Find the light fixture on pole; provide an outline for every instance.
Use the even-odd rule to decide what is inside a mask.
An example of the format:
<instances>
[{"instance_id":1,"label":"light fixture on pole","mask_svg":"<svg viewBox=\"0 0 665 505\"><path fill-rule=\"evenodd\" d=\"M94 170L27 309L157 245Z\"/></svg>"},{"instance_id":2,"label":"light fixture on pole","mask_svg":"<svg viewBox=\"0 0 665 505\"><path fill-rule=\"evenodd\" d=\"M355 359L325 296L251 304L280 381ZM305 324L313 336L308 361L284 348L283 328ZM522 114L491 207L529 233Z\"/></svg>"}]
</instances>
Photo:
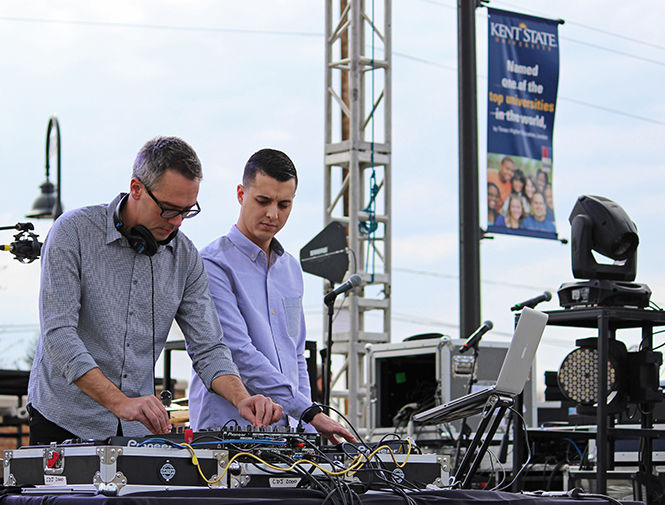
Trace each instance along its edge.
<instances>
[{"instance_id":1,"label":"light fixture on pole","mask_svg":"<svg viewBox=\"0 0 665 505\"><path fill-rule=\"evenodd\" d=\"M46 138L46 160L45 164L46 180L40 185L41 193L34 201L32 210L25 216L29 218L48 219L56 220L62 213L61 192L61 143L59 122L56 116L50 116L48 124ZM49 178L50 172L51 136L54 129L56 144L55 145L57 165L57 177L55 187Z\"/></svg>"}]
</instances>

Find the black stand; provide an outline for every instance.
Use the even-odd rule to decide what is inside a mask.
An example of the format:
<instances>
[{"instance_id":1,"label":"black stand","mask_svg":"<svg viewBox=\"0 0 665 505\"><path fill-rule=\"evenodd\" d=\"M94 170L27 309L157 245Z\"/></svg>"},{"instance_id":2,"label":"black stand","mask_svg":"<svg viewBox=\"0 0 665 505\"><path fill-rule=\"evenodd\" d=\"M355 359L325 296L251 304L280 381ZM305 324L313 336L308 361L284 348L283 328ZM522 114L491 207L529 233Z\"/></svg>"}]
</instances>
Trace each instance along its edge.
<instances>
[{"instance_id":1,"label":"black stand","mask_svg":"<svg viewBox=\"0 0 665 505\"><path fill-rule=\"evenodd\" d=\"M467 418L463 417L461 423L459 435L456 445L453 461L453 469L457 469L461 450L464 440L468 440L471 430L467 422ZM479 352L477 345L473 347L473 364L471 368L471 372L467 386L466 394L471 394L476 381L475 374L475 370Z\"/></svg>"},{"instance_id":2,"label":"black stand","mask_svg":"<svg viewBox=\"0 0 665 505\"><path fill-rule=\"evenodd\" d=\"M513 403L513 399L508 396L493 394L487 401L483 410L482 418L475 435L465 454L463 459L456 471L454 479L455 483L462 488L468 489L470 487L473 477L490 445L497 430L506 411Z\"/></svg>"},{"instance_id":3,"label":"black stand","mask_svg":"<svg viewBox=\"0 0 665 505\"><path fill-rule=\"evenodd\" d=\"M665 431L653 429L653 417L646 411L642 411L641 428L614 428L614 418L609 414L607 404L607 378L609 347L609 339L616 339L616 330L627 328L642 328L642 349L652 349L653 326L665 326L665 311L659 311L620 307L589 307L552 311L548 311L549 318L547 324L553 326L596 328L598 332L598 395L596 443L597 451L596 477L597 493L607 494L607 471L614 468L614 440L621 438L632 438L641 440L642 450L640 454L639 466L642 473L651 476L654 472L652 457L652 439L665 436Z\"/></svg>"},{"instance_id":4,"label":"black stand","mask_svg":"<svg viewBox=\"0 0 665 505\"><path fill-rule=\"evenodd\" d=\"M334 310L334 299L326 304L328 309L327 313L328 317L328 324L327 339L324 359L323 364L322 391L323 406L328 406L330 401L331 383L331 366L332 344L332 330Z\"/></svg>"}]
</instances>

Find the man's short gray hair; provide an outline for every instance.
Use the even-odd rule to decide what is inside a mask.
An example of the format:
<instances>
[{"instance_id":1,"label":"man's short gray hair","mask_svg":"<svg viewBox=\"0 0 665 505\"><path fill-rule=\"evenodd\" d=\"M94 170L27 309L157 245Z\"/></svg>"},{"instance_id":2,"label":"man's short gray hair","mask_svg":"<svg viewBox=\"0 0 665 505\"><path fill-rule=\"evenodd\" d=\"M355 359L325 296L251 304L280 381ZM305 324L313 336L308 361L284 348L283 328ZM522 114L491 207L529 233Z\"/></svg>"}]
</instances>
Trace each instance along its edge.
<instances>
[{"instance_id":1,"label":"man's short gray hair","mask_svg":"<svg viewBox=\"0 0 665 505\"><path fill-rule=\"evenodd\" d=\"M200 160L192 147L183 140L177 137L156 137L145 144L140 150L134 162L132 176L139 179L148 189L154 188L165 171L171 169L176 171L185 177L192 180L202 180L202 170Z\"/></svg>"}]
</instances>

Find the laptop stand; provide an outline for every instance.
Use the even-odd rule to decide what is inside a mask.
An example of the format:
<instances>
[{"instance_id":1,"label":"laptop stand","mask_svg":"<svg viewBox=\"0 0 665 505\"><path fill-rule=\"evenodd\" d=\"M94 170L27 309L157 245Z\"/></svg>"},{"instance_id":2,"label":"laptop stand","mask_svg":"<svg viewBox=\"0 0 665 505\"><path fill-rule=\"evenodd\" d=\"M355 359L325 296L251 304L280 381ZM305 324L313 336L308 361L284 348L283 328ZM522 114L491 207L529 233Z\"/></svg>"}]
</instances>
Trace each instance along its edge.
<instances>
[{"instance_id":1,"label":"laptop stand","mask_svg":"<svg viewBox=\"0 0 665 505\"><path fill-rule=\"evenodd\" d=\"M492 394L488 399L483 408L481 421L478 426L476 433L454 475L454 485L463 488L469 488L473 477L481 462L495 434L506 411L513 403L513 397L499 394Z\"/></svg>"}]
</instances>

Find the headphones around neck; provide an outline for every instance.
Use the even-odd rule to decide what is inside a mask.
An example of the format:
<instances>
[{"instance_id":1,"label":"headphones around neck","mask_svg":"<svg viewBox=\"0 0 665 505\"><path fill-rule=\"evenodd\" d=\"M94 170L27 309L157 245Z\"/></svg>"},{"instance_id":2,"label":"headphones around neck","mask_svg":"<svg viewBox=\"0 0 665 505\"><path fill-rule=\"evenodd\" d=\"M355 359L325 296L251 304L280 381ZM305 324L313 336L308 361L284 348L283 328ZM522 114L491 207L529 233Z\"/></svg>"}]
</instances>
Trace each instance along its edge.
<instances>
[{"instance_id":1,"label":"headphones around neck","mask_svg":"<svg viewBox=\"0 0 665 505\"><path fill-rule=\"evenodd\" d=\"M165 245L175 238L178 232L177 229L172 233L163 241L157 241L149 230L144 225L137 225L128 230L123 223L121 216L121 211L128 199L129 194L124 194L115 209L113 215L114 226L122 235L126 237L130 245L137 253L152 256L156 253L160 245Z\"/></svg>"}]
</instances>

